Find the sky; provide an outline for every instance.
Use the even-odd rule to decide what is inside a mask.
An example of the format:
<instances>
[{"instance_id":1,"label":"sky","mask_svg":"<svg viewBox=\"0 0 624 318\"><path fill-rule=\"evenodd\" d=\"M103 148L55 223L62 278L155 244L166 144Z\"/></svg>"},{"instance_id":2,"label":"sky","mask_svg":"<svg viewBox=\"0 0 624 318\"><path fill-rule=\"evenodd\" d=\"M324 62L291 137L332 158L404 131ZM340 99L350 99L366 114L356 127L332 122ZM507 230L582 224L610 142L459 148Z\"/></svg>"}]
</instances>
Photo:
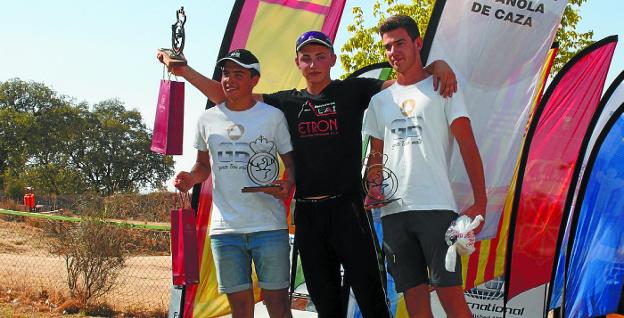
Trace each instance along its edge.
<instances>
[{"instance_id":1,"label":"sky","mask_svg":"<svg viewBox=\"0 0 624 318\"><path fill-rule=\"evenodd\" d=\"M153 127L159 83L163 75L163 67L155 58L157 47L170 47L170 26L176 19L175 11L183 5L187 16L185 55L196 70L208 76L212 75L221 41L234 0L147 1L143 0L128 1L26 0L16 1L0 0L0 82L13 78L44 83L59 93L73 97L77 102L85 101L91 105L110 98L116 98L124 102L127 108L140 111L148 129ZM594 41L616 33L624 42L624 22L620 17L624 4L623 0L588 0L581 8L582 19L578 26L578 32L594 31ZM189 170L195 161L195 151L192 147L193 130L198 109L203 110L207 99L188 83L185 92L185 121L184 152L183 156L175 156L176 171ZM339 49L349 36L345 26L352 20L351 9L354 5L361 6L365 11L372 6L373 0L348 0L335 44ZM616 50L608 77L606 87L624 68L624 43L620 43ZM342 75L342 69L338 64L331 73L335 77Z\"/></svg>"}]
</instances>

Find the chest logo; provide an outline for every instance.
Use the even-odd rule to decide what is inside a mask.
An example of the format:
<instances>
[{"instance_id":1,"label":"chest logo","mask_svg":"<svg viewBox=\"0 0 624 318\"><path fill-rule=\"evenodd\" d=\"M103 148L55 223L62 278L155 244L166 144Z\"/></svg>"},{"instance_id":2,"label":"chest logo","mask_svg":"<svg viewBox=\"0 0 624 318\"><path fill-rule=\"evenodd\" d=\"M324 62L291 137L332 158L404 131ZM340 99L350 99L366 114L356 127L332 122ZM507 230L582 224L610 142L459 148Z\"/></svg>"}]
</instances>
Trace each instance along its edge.
<instances>
[{"instance_id":1,"label":"chest logo","mask_svg":"<svg viewBox=\"0 0 624 318\"><path fill-rule=\"evenodd\" d=\"M327 116L336 114L336 106L335 102L331 102L315 105L311 101L307 100L301 107L298 117L305 113L311 112L317 117Z\"/></svg>"},{"instance_id":2,"label":"chest logo","mask_svg":"<svg viewBox=\"0 0 624 318\"><path fill-rule=\"evenodd\" d=\"M226 129L227 133L229 139L235 141L241 138L244 133L245 128L241 125L237 124L233 124Z\"/></svg>"},{"instance_id":3,"label":"chest logo","mask_svg":"<svg viewBox=\"0 0 624 318\"><path fill-rule=\"evenodd\" d=\"M401 112L405 117L410 117L412 113L415 109L416 108L416 104L414 100L412 99L408 99L404 101L403 101L400 106Z\"/></svg>"}]
</instances>

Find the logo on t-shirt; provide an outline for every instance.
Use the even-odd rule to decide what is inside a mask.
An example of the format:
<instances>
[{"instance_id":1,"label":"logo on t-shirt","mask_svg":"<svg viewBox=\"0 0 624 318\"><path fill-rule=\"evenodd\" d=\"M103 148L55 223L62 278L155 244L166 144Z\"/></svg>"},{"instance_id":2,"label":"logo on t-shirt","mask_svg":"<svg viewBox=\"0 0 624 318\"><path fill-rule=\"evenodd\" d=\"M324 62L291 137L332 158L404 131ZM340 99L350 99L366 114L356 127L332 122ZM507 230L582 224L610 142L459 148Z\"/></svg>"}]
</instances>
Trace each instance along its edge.
<instances>
[{"instance_id":1,"label":"logo on t-shirt","mask_svg":"<svg viewBox=\"0 0 624 318\"><path fill-rule=\"evenodd\" d=\"M412 99L408 99L401 103L400 107L401 109L401 113L406 117L410 117L416 106L416 102Z\"/></svg>"},{"instance_id":2,"label":"logo on t-shirt","mask_svg":"<svg viewBox=\"0 0 624 318\"><path fill-rule=\"evenodd\" d=\"M303 117L312 119L310 120L303 120L299 122L298 127L299 136L304 137L325 136L338 134L338 124L336 116L336 105L333 101L316 105L309 100L308 100L302 105L298 115L299 120Z\"/></svg>"},{"instance_id":3,"label":"logo on t-shirt","mask_svg":"<svg viewBox=\"0 0 624 318\"><path fill-rule=\"evenodd\" d=\"M245 128L241 125L237 124L233 124L226 129L227 130L227 134L230 140L234 140L235 141L241 138L244 133Z\"/></svg>"},{"instance_id":4,"label":"logo on t-shirt","mask_svg":"<svg viewBox=\"0 0 624 318\"><path fill-rule=\"evenodd\" d=\"M315 105L310 100L306 100L299 111L298 118L307 113L312 112L316 117L327 116L336 114L335 106L336 106L335 102L331 101L331 102Z\"/></svg>"},{"instance_id":5,"label":"logo on t-shirt","mask_svg":"<svg viewBox=\"0 0 624 318\"><path fill-rule=\"evenodd\" d=\"M418 144L422 143L422 128L419 122L423 120L422 114L418 114L414 117L409 117L396 119L391 122L390 127L390 131L393 136L393 146L404 146L410 144Z\"/></svg>"},{"instance_id":6,"label":"logo on t-shirt","mask_svg":"<svg viewBox=\"0 0 624 318\"><path fill-rule=\"evenodd\" d=\"M238 164L247 163L252 154L249 151L249 144L245 142L220 142L217 149L216 154L216 161L220 163L234 163Z\"/></svg>"}]
</instances>

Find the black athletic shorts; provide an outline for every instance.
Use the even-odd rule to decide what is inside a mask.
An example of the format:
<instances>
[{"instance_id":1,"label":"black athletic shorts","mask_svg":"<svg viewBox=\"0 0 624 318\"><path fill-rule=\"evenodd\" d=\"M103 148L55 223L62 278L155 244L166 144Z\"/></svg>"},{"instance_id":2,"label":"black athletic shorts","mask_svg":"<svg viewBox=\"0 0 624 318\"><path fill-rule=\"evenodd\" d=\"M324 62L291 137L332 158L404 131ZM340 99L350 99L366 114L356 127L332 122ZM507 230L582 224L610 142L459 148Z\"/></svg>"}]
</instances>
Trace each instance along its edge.
<instances>
[{"instance_id":1,"label":"black athletic shorts","mask_svg":"<svg viewBox=\"0 0 624 318\"><path fill-rule=\"evenodd\" d=\"M444 210L403 211L402 212L382 217L383 235L383 243L389 271L394 279L397 292L401 292L425 283L438 287L446 287L462 285L462 278L461 261L456 262L455 272L448 272L445 268L445 258L448 247L444 237L446 232L452 221L456 219L458 214L452 211Z\"/></svg>"}]
</instances>

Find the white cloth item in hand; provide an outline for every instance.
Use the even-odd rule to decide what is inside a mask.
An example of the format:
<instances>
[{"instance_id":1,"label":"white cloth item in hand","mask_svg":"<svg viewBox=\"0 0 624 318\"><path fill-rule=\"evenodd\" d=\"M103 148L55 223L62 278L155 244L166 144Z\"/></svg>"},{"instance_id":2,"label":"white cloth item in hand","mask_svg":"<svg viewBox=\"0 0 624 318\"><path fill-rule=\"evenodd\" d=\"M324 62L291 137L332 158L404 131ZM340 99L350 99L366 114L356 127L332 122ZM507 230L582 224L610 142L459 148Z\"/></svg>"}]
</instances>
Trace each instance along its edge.
<instances>
[{"instance_id":1,"label":"white cloth item in hand","mask_svg":"<svg viewBox=\"0 0 624 318\"><path fill-rule=\"evenodd\" d=\"M473 220L469 217L465 215L461 215L458 219L452 222L451 225L447 231L445 237L446 241L449 246L445 259L445 267L447 271L454 273L458 254L462 256L472 254L475 250L474 246L475 238L473 230L479 226L484 219L480 214Z\"/></svg>"}]
</instances>

